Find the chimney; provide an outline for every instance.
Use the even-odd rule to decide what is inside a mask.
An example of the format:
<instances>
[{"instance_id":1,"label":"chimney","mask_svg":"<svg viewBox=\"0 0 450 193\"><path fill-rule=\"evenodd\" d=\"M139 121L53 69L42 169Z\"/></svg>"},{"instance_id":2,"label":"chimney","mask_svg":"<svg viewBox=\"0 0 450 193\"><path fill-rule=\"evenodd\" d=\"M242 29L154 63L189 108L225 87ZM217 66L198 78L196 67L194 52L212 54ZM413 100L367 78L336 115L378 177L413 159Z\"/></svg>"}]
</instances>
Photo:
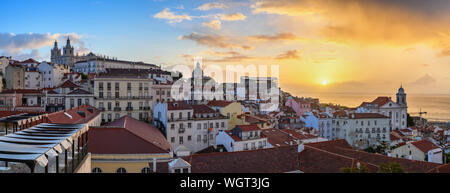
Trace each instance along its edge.
<instances>
[{"instance_id":1,"label":"chimney","mask_svg":"<svg viewBox=\"0 0 450 193\"><path fill-rule=\"evenodd\" d=\"M302 152L305 148L303 144L299 144L298 147L298 153Z\"/></svg>"},{"instance_id":2,"label":"chimney","mask_svg":"<svg viewBox=\"0 0 450 193\"><path fill-rule=\"evenodd\" d=\"M153 173L156 173L156 158L153 158Z\"/></svg>"}]
</instances>

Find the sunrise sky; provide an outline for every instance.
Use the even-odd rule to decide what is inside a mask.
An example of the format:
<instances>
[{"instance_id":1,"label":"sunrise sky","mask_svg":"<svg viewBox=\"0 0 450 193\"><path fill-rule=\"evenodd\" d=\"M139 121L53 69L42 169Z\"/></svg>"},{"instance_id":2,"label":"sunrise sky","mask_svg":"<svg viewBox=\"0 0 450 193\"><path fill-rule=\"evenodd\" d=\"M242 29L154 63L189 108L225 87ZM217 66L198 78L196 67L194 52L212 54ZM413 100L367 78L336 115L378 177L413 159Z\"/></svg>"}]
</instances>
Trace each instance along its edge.
<instances>
[{"instance_id":1,"label":"sunrise sky","mask_svg":"<svg viewBox=\"0 0 450 193\"><path fill-rule=\"evenodd\" d=\"M230 64L278 64L280 68L280 81L282 88L297 94L320 92L383 93L394 93L402 83L408 93L437 94L450 94L450 1L446 0L425 1L421 0L361 0L336 1L332 0L255 0L243 1L221 0L214 1L122 0L63 0L1 0L2 14L0 18L0 55L8 55L21 59L32 57L41 60L49 60L49 51L55 39L59 40L62 47L64 37L71 36L79 53L86 53L90 51L124 59L149 62L162 65L166 67L180 64L191 64L191 58L196 56L205 58L204 63L221 65Z\"/></svg>"}]
</instances>

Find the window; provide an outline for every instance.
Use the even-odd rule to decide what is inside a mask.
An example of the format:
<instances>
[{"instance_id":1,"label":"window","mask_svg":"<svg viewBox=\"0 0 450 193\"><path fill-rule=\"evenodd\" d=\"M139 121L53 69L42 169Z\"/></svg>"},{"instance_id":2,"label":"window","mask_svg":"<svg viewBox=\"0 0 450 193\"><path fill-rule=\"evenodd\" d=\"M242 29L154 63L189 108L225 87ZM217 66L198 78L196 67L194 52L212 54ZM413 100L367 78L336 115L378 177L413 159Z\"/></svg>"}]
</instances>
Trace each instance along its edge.
<instances>
[{"instance_id":1,"label":"window","mask_svg":"<svg viewBox=\"0 0 450 193\"><path fill-rule=\"evenodd\" d=\"M189 172L188 168L184 168L183 171L183 173L189 173Z\"/></svg>"},{"instance_id":2,"label":"window","mask_svg":"<svg viewBox=\"0 0 450 193\"><path fill-rule=\"evenodd\" d=\"M179 144L183 144L183 136L180 136L179 139Z\"/></svg>"},{"instance_id":3,"label":"window","mask_svg":"<svg viewBox=\"0 0 450 193\"><path fill-rule=\"evenodd\" d=\"M171 143L175 143L175 137L171 137Z\"/></svg>"},{"instance_id":4,"label":"window","mask_svg":"<svg viewBox=\"0 0 450 193\"><path fill-rule=\"evenodd\" d=\"M116 173L127 173L126 169L122 167L118 169L117 169Z\"/></svg>"},{"instance_id":5,"label":"window","mask_svg":"<svg viewBox=\"0 0 450 193\"><path fill-rule=\"evenodd\" d=\"M131 91L131 83L127 83L127 90L130 91Z\"/></svg>"},{"instance_id":6,"label":"window","mask_svg":"<svg viewBox=\"0 0 450 193\"><path fill-rule=\"evenodd\" d=\"M197 135L197 142L200 142L201 140L201 135Z\"/></svg>"},{"instance_id":7,"label":"window","mask_svg":"<svg viewBox=\"0 0 450 193\"><path fill-rule=\"evenodd\" d=\"M102 173L102 172L101 168L95 167L97 168L93 168L92 173Z\"/></svg>"},{"instance_id":8,"label":"window","mask_svg":"<svg viewBox=\"0 0 450 193\"><path fill-rule=\"evenodd\" d=\"M192 128L192 123L188 123L188 128Z\"/></svg>"},{"instance_id":9,"label":"window","mask_svg":"<svg viewBox=\"0 0 450 193\"><path fill-rule=\"evenodd\" d=\"M151 169L148 167L144 167L141 171L141 173L151 173Z\"/></svg>"},{"instance_id":10,"label":"window","mask_svg":"<svg viewBox=\"0 0 450 193\"><path fill-rule=\"evenodd\" d=\"M188 137L188 141L191 141L192 140L192 136L189 135Z\"/></svg>"}]
</instances>

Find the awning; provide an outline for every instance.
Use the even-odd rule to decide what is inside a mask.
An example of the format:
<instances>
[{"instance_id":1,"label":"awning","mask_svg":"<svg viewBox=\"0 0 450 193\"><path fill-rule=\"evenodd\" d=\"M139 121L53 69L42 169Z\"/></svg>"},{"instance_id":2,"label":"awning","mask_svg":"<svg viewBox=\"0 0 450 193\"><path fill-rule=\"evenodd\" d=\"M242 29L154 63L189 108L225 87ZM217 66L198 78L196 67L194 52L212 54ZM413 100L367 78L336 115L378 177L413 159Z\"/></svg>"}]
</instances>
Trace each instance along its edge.
<instances>
[{"instance_id":1,"label":"awning","mask_svg":"<svg viewBox=\"0 0 450 193\"><path fill-rule=\"evenodd\" d=\"M79 136L87 131L87 124L74 124L70 125L58 124L52 124L44 123L15 133L0 137L0 161L15 162L21 162L34 167L35 164L45 167L48 163L47 157L54 157L58 155L71 147L73 139L78 138Z\"/></svg>"}]
</instances>

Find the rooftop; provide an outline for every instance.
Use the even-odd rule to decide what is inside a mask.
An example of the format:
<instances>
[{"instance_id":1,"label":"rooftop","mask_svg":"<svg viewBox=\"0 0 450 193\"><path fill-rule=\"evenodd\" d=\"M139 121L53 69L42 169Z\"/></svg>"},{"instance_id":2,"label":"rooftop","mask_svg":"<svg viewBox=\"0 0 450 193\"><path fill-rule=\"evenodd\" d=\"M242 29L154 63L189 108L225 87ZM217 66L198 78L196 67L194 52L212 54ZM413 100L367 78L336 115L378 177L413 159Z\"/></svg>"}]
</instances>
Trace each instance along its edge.
<instances>
[{"instance_id":1,"label":"rooftop","mask_svg":"<svg viewBox=\"0 0 450 193\"><path fill-rule=\"evenodd\" d=\"M299 171L299 157L297 151L297 146L291 146L289 147L284 147L265 149L246 151L213 153L199 154L195 154L185 158L184 159L191 164L191 172L194 173L281 173Z\"/></svg>"},{"instance_id":2,"label":"rooftop","mask_svg":"<svg viewBox=\"0 0 450 193\"><path fill-rule=\"evenodd\" d=\"M94 154L145 154L168 153L172 150L172 146L167 141L162 133L158 129L153 126L130 117L126 116L114 121L103 127L92 127L89 132L89 137L90 141L89 146L89 150Z\"/></svg>"}]
</instances>

